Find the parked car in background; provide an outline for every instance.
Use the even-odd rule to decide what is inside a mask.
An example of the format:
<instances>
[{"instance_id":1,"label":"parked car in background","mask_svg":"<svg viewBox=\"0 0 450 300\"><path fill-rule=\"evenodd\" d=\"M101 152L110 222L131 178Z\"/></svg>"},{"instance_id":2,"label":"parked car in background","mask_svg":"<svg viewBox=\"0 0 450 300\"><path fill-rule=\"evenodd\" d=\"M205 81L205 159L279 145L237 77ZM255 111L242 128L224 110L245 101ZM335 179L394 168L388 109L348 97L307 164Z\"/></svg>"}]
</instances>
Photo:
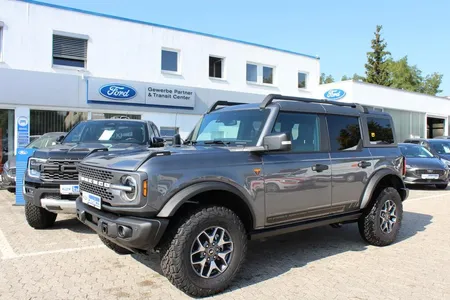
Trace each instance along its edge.
<instances>
[{"instance_id":1,"label":"parked car in background","mask_svg":"<svg viewBox=\"0 0 450 300\"><path fill-rule=\"evenodd\" d=\"M450 139L450 136L437 136L432 139Z\"/></svg>"},{"instance_id":2,"label":"parked car in background","mask_svg":"<svg viewBox=\"0 0 450 300\"><path fill-rule=\"evenodd\" d=\"M411 143L416 144L423 146L435 156L439 158L450 168L450 140L444 139L427 139L419 138L417 139L407 139L403 142L407 143Z\"/></svg>"},{"instance_id":3,"label":"parked car in background","mask_svg":"<svg viewBox=\"0 0 450 300\"><path fill-rule=\"evenodd\" d=\"M449 175L449 169L446 163L445 163L438 157L433 154L423 146L410 143L400 143L399 147L401 151L406 158L406 174L404 178L405 185L434 185L440 189L446 189L448 185Z\"/></svg>"},{"instance_id":4,"label":"parked car in background","mask_svg":"<svg viewBox=\"0 0 450 300\"><path fill-rule=\"evenodd\" d=\"M15 192L16 178L16 157L12 156L3 166L3 170L0 176L0 188L5 189L12 193ZM64 132L53 132L38 136L37 135L29 137L31 142L24 148L33 149L39 149L48 147L56 144L56 141L59 136L67 134Z\"/></svg>"}]
</instances>

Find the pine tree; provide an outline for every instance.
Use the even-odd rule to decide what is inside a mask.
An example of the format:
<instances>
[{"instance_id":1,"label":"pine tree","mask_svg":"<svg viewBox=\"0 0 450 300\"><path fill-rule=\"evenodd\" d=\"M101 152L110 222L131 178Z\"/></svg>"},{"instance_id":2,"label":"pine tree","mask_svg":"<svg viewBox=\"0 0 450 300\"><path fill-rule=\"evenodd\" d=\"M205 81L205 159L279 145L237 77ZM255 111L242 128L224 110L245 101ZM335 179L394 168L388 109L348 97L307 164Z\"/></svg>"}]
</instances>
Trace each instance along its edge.
<instances>
[{"instance_id":1,"label":"pine tree","mask_svg":"<svg viewBox=\"0 0 450 300\"><path fill-rule=\"evenodd\" d=\"M387 60L391 53L385 50L387 45L381 37L381 31L382 27L381 25L377 25L374 39L372 39L371 44L372 52L368 52L367 55L368 63L365 64L366 72L366 82L386 86L391 86L389 73L387 67Z\"/></svg>"}]
</instances>

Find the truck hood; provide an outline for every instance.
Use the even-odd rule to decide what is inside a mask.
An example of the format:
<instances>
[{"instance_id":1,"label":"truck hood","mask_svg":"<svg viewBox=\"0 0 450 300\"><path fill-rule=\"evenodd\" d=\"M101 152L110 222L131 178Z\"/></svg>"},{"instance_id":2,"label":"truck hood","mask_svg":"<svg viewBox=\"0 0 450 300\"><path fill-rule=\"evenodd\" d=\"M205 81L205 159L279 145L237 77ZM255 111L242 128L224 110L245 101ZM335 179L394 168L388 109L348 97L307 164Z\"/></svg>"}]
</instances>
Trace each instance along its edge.
<instances>
[{"instance_id":1,"label":"truck hood","mask_svg":"<svg viewBox=\"0 0 450 300\"><path fill-rule=\"evenodd\" d=\"M107 148L109 152L112 151L130 151L138 149L145 149L149 146L143 145L139 145L128 143L107 144L107 143L67 143L62 144L58 144L47 148L38 149L34 151L33 157L41 158L66 159L82 159L88 154L92 151L96 149Z\"/></svg>"},{"instance_id":2,"label":"truck hood","mask_svg":"<svg viewBox=\"0 0 450 300\"><path fill-rule=\"evenodd\" d=\"M410 158L406 158L407 165L411 166L412 168L427 169L445 169L446 167L444 163L438 158Z\"/></svg>"},{"instance_id":3,"label":"truck hood","mask_svg":"<svg viewBox=\"0 0 450 300\"><path fill-rule=\"evenodd\" d=\"M108 168L126 171L135 171L147 160L160 155L185 155L205 153L230 152L233 147L205 146L182 146L180 147L175 147L134 149L130 151L110 152L98 152L88 156L82 162L83 165L87 165L104 168Z\"/></svg>"}]
</instances>

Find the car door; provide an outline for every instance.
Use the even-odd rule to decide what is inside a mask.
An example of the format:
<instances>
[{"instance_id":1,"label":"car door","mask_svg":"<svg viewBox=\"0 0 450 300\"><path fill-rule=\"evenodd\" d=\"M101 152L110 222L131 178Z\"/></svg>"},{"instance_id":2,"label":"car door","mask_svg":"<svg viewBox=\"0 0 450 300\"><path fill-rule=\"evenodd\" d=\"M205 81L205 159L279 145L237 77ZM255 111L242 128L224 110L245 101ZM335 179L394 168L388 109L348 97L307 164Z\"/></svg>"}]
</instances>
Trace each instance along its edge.
<instances>
[{"instance_id":1,"label":"car door","mask_svg":"<svg viewBox=\"0 0 450 300\"><path fill-rule=\"evenodd\" d=\"M332 212L336 214L359 209L359 202L367 181L373 170L372 156L368 148L363 148L362 132L359 116L331 115L327 115L327 125L330 141L330 150L332 181Z\"/></svg>"},{"instance_id":2,"label":"car door","mask_svg":"<svg viewBox=\"0 0 450 300\"><path fill-rule=\"evenodd\" d=\"M288 152L268 152L263 155L263 168L265 192L266 225L272 225L282 223L299 221L328 214L331 206L331 171L327 140L324 134L326 123L323 115L306 113L280 112L271 132L288 132L292 138L292 149Z\"/></svg>"}]
</instances>

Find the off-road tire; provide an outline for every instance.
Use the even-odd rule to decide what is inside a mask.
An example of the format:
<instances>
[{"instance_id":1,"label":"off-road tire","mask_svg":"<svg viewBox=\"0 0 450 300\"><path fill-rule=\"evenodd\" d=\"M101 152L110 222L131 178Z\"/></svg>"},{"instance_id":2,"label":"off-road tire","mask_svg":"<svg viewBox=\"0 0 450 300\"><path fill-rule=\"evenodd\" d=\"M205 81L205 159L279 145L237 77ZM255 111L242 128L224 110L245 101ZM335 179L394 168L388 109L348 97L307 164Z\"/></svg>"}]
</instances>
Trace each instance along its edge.
<instances>
[{"instance_id":1,"label":"off-road tire","mask_svg":"<svg viewBox=\"0 0 450 300\"><path fill-rule=\"evenodd\" d=\"M11 193L14 193L15 195L16 191L16 188L7 188L7 191Z\"/></svg>"},{"instance_id":2,"label":"off-road tire","mask_svg":"<svg viewBox=\"0 0 450 300\"><path fill-rule=\"evenodd\" d=\"M371 245L380 246L386 246L392 244L396 239L401 226L401 224L403 213L403 209L401 197L396 189L391 187L388 187L381 191L381 192L376 199L364 212L358 222L359 231L363 239ZM397 212L396 214L397 220L390 233L386 233L381 230L380 223L380 212L384 204L387 200L391 200L395 203Z\"/></svg>"},{"instance_id":3,"label":"off-road tire","mask_svg":"<svg viewBox=\"0 0 450 300\"><path fill-rule=\"evenodd\" d=\"M435 188L445 190L447 188L448 184L439 184L435 186L437 187Z\"/></svg>"},{"instance_id":4,"label":"off-road tire","mask_svg":"<svg viewBox=\"0 0 450 300\"><path fill-rule=\"evenodd\" d=\"M227 288L239 270L245 258L247 249L247 235L243 224L239 218L234 212L227 208L219 206L209 206L207 207L201 207L189 213L170 229L162 243L160 248L161 258L161 268L164 274L173 285L188 295L195 297L204 297L213 295L221 292ZM211 226L219 226L227 230L231 237L233 242L233 253L227 269L221 274L213 278L202 278L195 272L191 264L191 260L190 255L193 242L200 233Z\"/></svg>"},{"instance_id":5,"label":"off-road tire","mask_svg":"<svg viewBox=\"0 0 450 300\"><path fill-rule=\"evenodd\" d=\"M104 243L106 247L112 250L116 253L120 255L123 255L132 254L133 252L116 244L104 237L100 236L99 235L100 240Z\"/></svg>"},{"instance_id":6,"label":"off-road tire","mask_svg":"<svg viewBox=\"0 0 450 300\"><path fill-rule=\"evenodd\" d=\"M57 214L49 211L41 207L36 206L31 203L27 201L25 207L25 214L27 222L32 228L37 229L45 229L51 227L55 222Z\"/></svg>"}]
</instances>

